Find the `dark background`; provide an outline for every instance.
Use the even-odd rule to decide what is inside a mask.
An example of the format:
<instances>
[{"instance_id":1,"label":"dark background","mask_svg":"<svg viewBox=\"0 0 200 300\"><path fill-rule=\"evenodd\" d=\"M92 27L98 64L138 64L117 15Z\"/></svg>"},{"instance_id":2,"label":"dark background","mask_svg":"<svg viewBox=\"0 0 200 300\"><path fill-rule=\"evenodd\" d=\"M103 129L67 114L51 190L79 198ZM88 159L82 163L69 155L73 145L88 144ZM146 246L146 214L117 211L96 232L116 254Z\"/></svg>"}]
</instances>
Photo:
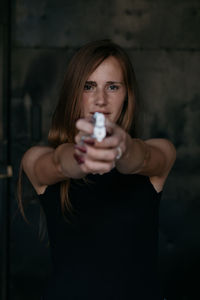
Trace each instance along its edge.
<instances>
[{"instance_id":1,"label":"dark background","mask_svg":"<svg viewBox=\"0 0 200 300\"><path fill-rule=\"evenodd\" d=\"M0 300L35 300L40 299L40 293L51 271L50 259L47 238L42 243L38 237L39 208L35 200L35 195L28 183L24 178L24 198L31 201L26 213L30 221L29 225L24 222L17 210L16 193L16 184L20 159L30 145L46 142L50 119L57 100L65 68L71 53L87 41L103 38L111 38L127 50L134 65L142 98L144 115L143 137L163 137L171 139L177 148L177 161L166 183L160 208L160 276L163 290L167 300L199 300L200 240L200 144L200 0L113 0L107 1L95 0L21 0L11 1L1 0L0 5L0 158L1 174L5 173L6 165L12 164L14 176L10 179L0 179Z\"/></svg>"}]
</instances>

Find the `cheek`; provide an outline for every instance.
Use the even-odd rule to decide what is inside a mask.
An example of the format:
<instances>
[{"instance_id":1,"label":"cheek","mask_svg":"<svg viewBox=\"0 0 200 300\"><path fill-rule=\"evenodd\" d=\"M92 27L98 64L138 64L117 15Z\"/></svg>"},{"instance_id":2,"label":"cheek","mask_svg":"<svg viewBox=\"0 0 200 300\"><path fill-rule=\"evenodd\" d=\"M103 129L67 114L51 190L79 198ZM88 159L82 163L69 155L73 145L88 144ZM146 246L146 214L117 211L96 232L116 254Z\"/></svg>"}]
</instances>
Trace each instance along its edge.
<instances>
[{"instance_id":1,"label":"cheek","mask_svg":"<svg viewBox=\"0 0 200 300\"><path fill-rule=\"evenodd\" d=\"M113 108L114 106L114 120L112 121L117 122L118 119L122 111L125 99L120 97L121 98L117 99L115 97L115 101L113 101L114 103Z\"/></svg>"},{"instance_id":2,"label":"cheek","mask_svg":"<svg viewBox=\"0 0 200 300\"><path fill-rule=\"evenodd\" d=\"M122 108L124 104L125 99L124 92L122 95L121 93L117 99L115 99L116 107L118 110L122 109Z\"/></svg>"}]
</instances>

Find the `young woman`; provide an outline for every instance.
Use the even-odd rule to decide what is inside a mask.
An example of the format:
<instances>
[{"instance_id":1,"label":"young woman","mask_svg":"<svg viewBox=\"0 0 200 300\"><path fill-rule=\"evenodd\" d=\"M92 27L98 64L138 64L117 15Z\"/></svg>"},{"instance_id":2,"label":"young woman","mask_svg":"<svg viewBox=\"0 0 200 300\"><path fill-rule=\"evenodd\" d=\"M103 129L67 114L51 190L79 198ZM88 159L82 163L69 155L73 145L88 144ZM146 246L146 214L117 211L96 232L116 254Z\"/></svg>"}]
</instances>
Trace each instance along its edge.
<instances>
[{"instance_id":1,"label":"young woman","mask_svg":"<svg viewBox=\"0 0 200 300\"><path fill-rule=\"evenodd\" d=\"M49 147L32 147L25 154L22 160L22 167L36 191L46 216L47 225L53 262L53 275L42 299L46 300L61 299L72 300L126 300L130 299L143 300L154 300L161 299L157 269L158 223L158 212L161 193L166 179L175 160L175 149L170 141L163 139L150 139L144 141L135 137L135 122L137 110L137 88L133 69L130 61L123 49L110 41L104 40L89 43L80 49L74 56L69 64L58 104L55 111L49 134ZM96 111L105 115L107 136L100 143L92 137L94 126L91 118Z\"/></svg>"}]
</instances>

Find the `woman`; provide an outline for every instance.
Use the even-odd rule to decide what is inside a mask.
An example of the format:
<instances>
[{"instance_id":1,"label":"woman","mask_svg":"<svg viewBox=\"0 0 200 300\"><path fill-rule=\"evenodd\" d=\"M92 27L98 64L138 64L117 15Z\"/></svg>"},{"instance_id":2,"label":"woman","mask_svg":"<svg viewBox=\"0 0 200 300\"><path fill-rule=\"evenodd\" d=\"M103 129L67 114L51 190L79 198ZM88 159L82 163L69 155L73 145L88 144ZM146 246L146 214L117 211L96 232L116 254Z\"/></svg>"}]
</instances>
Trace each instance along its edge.
<instances>
[{"instance_id":1,"label":"woman","mask_svg":"<svg viewBox=\"0 0 200 300\"><path fill-rule=\"evenodd\" d=\"M129 59L124 51L117 45L110 41L104 40L89 43L80 49L73 57L68 67L59 101L54 114L49 136L50 147L33 147L26 152L22 160L22 167L39 196L40 202L45 212L53 262L53 276L47 288L43 299L47 300L56 299L88 299L104 300L149 299L162 299L160 294L157 273L158 212L160 196L166 179L175 160L175 148L167 139L150 139L145 141L135 138L135 124L137 105L137 91L134 73ZM92 121L95 111L105 115L107 136L100 142L93 137L94 125Z\"/></svg>"}]
</instances>

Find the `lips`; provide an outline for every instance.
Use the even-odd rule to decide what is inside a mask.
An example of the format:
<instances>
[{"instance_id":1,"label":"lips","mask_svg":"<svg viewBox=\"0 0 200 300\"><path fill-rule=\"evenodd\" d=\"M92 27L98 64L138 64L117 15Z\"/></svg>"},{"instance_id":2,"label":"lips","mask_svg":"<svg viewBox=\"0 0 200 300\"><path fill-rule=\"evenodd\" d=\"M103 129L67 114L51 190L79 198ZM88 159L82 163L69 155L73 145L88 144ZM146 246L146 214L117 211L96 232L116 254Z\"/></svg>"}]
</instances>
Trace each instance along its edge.
<instances>
[{"instance_id":1,"label":"lips","mask_svg":"<svg viewBox=\"0 0 200 300\"><path fill-rule=\"evenodd\" d=\"M97 111L89 113L93 115L95 112L103 113L101 114L107 115L112 114L110 112L100 111Z\"/></svg>"}]
</instances>

